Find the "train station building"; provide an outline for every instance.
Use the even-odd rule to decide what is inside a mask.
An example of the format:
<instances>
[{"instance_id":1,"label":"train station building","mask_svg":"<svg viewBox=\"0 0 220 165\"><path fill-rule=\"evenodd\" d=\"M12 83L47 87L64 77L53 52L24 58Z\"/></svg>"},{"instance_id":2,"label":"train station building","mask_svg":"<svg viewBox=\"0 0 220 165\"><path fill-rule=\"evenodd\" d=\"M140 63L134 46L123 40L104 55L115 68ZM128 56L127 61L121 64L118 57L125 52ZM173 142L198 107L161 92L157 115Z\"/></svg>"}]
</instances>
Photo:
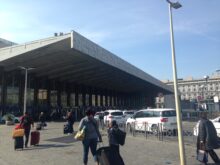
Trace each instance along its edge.
<instances>
[{"instance_id":1,"label":"train station building","mask_svg":"<svg viewBox=\"0 0 220 165\"><path fill-rule=\"evenodd\" d=\"M26 102L27 108L32 114L37 115L43 110L48 116L53 109L57 109L61 113L67 108L71 108L75 110L79 116L83 115L85 107L92 106L99 110L112 108L123 109L139 109L145 107L154 107L155 103L155 98L159 93L168 94L174 93L171 88L155 78L132 65L74 31L70 33L57 35L52 37L27 43L0 48L0 111L2 115L8 112L19 113L23 113L25 81L27 82L27 97ZM27 75L27 81L24 80Z\"/></svg>"}]
</instances>

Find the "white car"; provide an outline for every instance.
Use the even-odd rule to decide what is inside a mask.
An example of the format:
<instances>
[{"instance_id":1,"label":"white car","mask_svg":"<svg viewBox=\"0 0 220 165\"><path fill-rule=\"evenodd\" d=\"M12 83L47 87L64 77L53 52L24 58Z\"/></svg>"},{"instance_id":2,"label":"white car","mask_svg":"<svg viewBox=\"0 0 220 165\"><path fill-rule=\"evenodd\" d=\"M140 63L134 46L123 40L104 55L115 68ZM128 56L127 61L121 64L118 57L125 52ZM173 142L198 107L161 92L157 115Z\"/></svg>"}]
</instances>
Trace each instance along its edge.
<instances>
[{"instance_id":1,"label":"white car","mask_svg":"<svg viewBox=\"0 0 220 165\"><path fill-rule=\"evenodd\" d=\"M102 116L104 117L104 112L100 111L102 112L96 112L94 118L95 119L98 121L99 121L101 115Z\"/></svg>"},{"instance_id":2,"label":"white car","mask_svg":"<svg viewBox=\"0 0 220 165\"><path fill-rule=\"evenodd\" d=\"M124 122L125 122L123 114L124 113L120 110L107 110L105 111L104 112L104 124L107 125L112 121L115 120L120 127L123 126Z\"/></svg>"},{"instance_id":3,"label":"white car","mask_svg":"<svg viewBox=\"0 0 220 165\"><path fill-rule=\"evenodd\" d=\"M127 119L126 124L127 130L128 128L131 132L132 129L142 131L147 131L155 133L159 132L157 131L159 130L163 132L173 132L177 130L176 111L173 109L165 109L159 108L161 109L145 109L137 111L133 117Z\"/></svg>"},{"instance_id":4,"label":"white car","mask_svg":"<svg viewBox=\"0 0 220 165\"><path fill-rule=\"evenodd\" d=\"M210 120L213 124L216 129L217 135L219 138L220 136L220 116L214 119L210 119ZM194 136L198 136L198 132L199 122L201 121L198 121L196 125L193 129L193 134Z\"/></svg>"},{"instance_id":5,"label":"white car","mask_svg":"<svg viewBox=\"0 0 220 165\"><path fill-rule=\"evenodd\" d=\"M133 116L135 112L134 110L124 110L123 113L125 122L126 120L127 122L127 119Z\"/></svg>"}]
</instances>

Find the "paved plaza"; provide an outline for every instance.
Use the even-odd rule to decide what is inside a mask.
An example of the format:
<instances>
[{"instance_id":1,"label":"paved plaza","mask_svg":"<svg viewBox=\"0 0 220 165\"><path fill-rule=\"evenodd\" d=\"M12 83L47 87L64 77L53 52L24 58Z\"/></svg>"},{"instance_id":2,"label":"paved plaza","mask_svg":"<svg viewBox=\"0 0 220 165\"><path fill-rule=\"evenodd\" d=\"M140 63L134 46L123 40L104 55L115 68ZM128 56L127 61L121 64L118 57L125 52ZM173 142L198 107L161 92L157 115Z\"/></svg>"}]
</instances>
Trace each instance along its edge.
<instances>
[{"instance_id":1,"label":"paved plaza","mask_svg":"<svg viewBox=\"0 0 220 165\"><path fill-rule=\"evenodd\" d=\"M41 131L40 130L41 135L40 146L31 146L27 149L14 151L13 140L11 136L14 126L10 126L0 125L0 165L67 165L82 165L82 145L80 141L75 141L72 135L63 135L63 122L49 122L47 128ZM128 135L126 139L126 144L120 148L122 156L124 160L126 165L179 165L178 144L176 140L169 140L159 141L155 138L156 139L147 139L142 136L135 137ZM201 164L195 160L195 144L189 143L185 144L186 153L187 165L197 165ZM102 131L104 145L107 145L107 136L106 131ZM93 161L90 152L88 165L92 165L96 164ZM78 122L74 126L77 131ZM213 164L209 157L210 165ZM220 156L220 152L217 149L217 152Z\"/></svg>"}]
</instances>

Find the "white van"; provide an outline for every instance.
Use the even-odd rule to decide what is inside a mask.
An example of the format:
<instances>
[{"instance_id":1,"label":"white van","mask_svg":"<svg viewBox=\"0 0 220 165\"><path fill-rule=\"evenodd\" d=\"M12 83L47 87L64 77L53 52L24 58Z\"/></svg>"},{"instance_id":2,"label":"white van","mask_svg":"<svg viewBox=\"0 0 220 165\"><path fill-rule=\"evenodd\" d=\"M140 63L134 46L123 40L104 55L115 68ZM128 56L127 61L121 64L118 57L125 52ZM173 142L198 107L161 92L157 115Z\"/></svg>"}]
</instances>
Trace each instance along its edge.
<instances>
[{"instance_id":1,"label":"white van","mask_svg":"<svg viewBox=\"0 0 220 165\"><path fill-rule=\"evenodd\" d=\"M127 119L126 124L127 128L131 130L133 129L141 131L146 131L144 130L151 132L155 132L155 133L159 130L163 132L172 132L177 130L176 111L173 109L165 109L159 108L161 109L145 109L137 111L134 116Z\"/></svg>"}]
</instances>

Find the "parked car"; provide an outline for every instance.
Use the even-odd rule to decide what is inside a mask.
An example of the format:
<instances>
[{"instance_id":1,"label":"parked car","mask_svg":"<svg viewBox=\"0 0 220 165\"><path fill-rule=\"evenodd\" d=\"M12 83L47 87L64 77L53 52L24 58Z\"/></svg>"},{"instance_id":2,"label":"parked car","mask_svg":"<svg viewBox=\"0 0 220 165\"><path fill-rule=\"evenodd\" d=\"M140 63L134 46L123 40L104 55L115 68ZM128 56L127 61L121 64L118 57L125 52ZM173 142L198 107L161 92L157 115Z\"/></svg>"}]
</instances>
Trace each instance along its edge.
<instances>
[{"instance_id":1,"label":"parked car","mask_svg":"<svg viewBox=\"0 0 220 165\"><path fill-rule=\"evenodd\" d=\"M7 119L7 117L8 119L10 115L10 117L14 123L19 123L20 122L20 118L15 116L12 114L7 114L2 117L1 118L0 123L5 124Z\"/></svg>"},{"instance_id":2,"label":"parked car","mask_svg":"<svg viewBox=\"0 0 220 165\"><path fill-rule=\"evenodd\" d=\"M123 126L123 125L125 122L124 115L123 117L123 112L120 110L107 110L105 111L104 112L104 124L107 125L112 121L115 120L119 126L119 127Z\"/></svg>"},{"instance_id":3,"label":"parked car","mask_svg":"<svg viewBox=\"0 0 220 165\"><path fill-rule=\"evenodd\" d=\"M135 112L134 110L124 110L123 112L125 123L127 120L127 119L133 116Z\"/></svg>"},{"instance_id":4,"label":"parked car","mask_svg":"<svg viewBox=\"0 0 220 165\"><path fill-rule=\"evenodd\" d=\"M99 121L101 115L102 116L104 117L104 112L96 112L94 118L95 119L98 121Z\"/></svg>"},{"instance_id":5,"label":"parked car","mask_svg":"<svg viewBox=\"0 0 220 165\"><path fill-rule=\"evenodd\" d=\"M216 129L217 135L219 138L220 136L220 115L219 117L212 119L209 120L213 123L213 124ZM193 129L193 134L194 136L198 136L198 130L200 119L196 124L194 128Z\"/></svg>"},{"instance_id":6,"label":"parked car","mask_svg":"<svg viewBox=\"0 0 220 165\"><path fill-rule=\"evenodd\" d=\"M176 132L177 129L176 112L174 109L165 109L159 108L161 109L146 109L140 110L135 113L133 117L128 118L126 122L126 126L130 131L134 129L134 130L145 131L156 133L157 133L159 129L162 132Z\"/></svg>"}]
</instances>

